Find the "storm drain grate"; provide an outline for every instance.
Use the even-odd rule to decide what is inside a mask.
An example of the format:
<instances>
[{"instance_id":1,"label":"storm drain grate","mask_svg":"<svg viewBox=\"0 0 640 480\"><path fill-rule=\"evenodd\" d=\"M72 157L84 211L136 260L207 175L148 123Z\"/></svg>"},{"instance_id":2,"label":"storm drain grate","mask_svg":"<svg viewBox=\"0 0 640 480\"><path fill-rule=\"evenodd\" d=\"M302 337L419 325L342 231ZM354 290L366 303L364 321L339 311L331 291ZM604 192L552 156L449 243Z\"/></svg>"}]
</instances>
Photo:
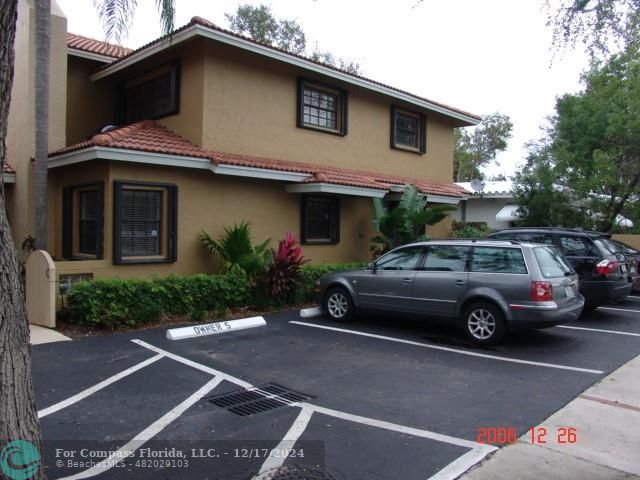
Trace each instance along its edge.
<instances>
[{"instance_id":1,"label":"storm drain grate","mask_svg":"<svg viewBox=\"0 0 640 480\"><path fill-rule=\"evenodd\" d=\"M252 387L254 388L234 391L224 394L207 397L210 402L235 414L242 416L249 416L264 412L314 398L313 396L295 391L274 383L270 383L262 386Z\"/></svg>"}]
</instances>

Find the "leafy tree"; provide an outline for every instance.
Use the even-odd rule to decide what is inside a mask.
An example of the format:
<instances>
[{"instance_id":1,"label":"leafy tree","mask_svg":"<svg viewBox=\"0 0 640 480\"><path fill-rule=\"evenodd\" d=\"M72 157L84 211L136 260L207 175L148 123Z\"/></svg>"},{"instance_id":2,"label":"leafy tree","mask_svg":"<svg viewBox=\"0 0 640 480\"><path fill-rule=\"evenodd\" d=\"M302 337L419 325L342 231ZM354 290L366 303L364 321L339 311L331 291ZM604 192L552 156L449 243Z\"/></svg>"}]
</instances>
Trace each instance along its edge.
<instances>
[{"instance_id":1,"label":"leafy tree","mask_svg":"<svg viewBox=\"0 0 640 480\"><path fill-rule=\"evenodd\" d=\"M298 54L304 53L306 46L306 39L305 34L301 27L295 20L279 19L275 18L269 6L263 5L255 7L248 4L238 6L236 14L224 14L232 31L249 37L255 40Z\"/></svg>"},{"instance_id":2,"label":"leafy tree","mask_svg":"<svg viewBox=\"0 0 640 480\"><path fill-rule=\"evenodd\" d=\"M521 226L544 226L589 227L590 220L586 212L577 206L581 203L571 196L571 191L559 183L557 163L553 159L550 146L546 142L536 145L529 145L530 151L525 166L516 175L514 183L514 197L516 202L520 207L519 211L524 218L516 223Z\"/></svg>"},{"instance_id":3,"label":"leafy tree","mask_svg":"<svg viewBox=\"0 0 640 480\"><path fill-rule=\"evenodd\" d=\"M425 240L429 238L425 232L426 226L436 224L445 218L449 212L457 209L450 205L439 205L432 207L427 207L427 197L419 193L413 185L406 185L398 205L388 210L380 198L373 198L374 210L374 225L379 234L372 238L372 245L370 250L374 257L401 245L415 241Z\"/></svg>"},{"instance_id":4,"label":"leafy tree","mask_svg":"<svg viewBox=\"0 0 640 480\"><path fill-rule=\"evenodd\" d=\"M617 216L629 208L629 201L637 202L640 197L640 59L635 48L627 52L613 55L608 61L594 65L583 77L585 90L577 94L567 94L557 99L556 116L552 117L544 148L533 152L529 162L518 177L519 204L526 206L531 216L526 221L533 221L533 212L548 211L547 222L569 226L566 222L577 222L586 226L593 221L599 230L610 231L615 227ZM582 218L564 217L555 214L563 206L570 206L574 212L582 210Z\"/></svg>"},{"instance_id":5,"label":"leafy tree","mask_svg":"<svg viewBox=\"0 0 640 480\"><path fill-rule=\"evenodd\" d=\"M595 217L600 219L599 228L606 232L613 228L616 216L620 214L631 197L640 196L640 59L637 49L633 48L623 53L614 55L605 63L595 64L583 79L585 91L574 95L565 95L558 99L552 139L553 154L557 160L558 172L565 180L567 186L584 198L590 198L590 207Z\"/></svg>"},{"instance_id":6,"label":"leafy tree","mask_svg":"<svg viewBox=\"0 0 640 480\"><path fill-rule=\"evenodd\" d=\"M269 6L261 5L255 7L248 4L238 6L235 14L225 14L229 27L233 32L247 36L252 39L296 54L305 55L307 48L306 36L301 26L297 21L289 19L279 19L275 18ZM357 62L346 60L335 56L331 53L319 50L317 46L308 56L312 59L347 71L353 74L360 74L360 67Z\"/></svg>"},{"instance_id":7,"label":"leafy tree","mask_svg":"<svg viewBox=\"0 0 640 480\"><path fill-rule=\"evenodd\" d=\"M603 53L606 57L612 51L624 50L636 44L640 41L640 0L564 0L556 1L546 0L548 23L553 29L553 41L555 46L568 46L573 47L577 42L585 45L593 57Z\"/></svg>"},{"instance_id":8,"label":"leafy tree","mask_svg":"<svg viewBox=\"0 0 640 480\"><path fill-rule=\"evenodd\" d=\"M311 54L310 57L312 60L324 63L338 68L346 71L352 74L356 75L360 74L360 66L357 62L350 60L346 60L342 58L336 57L331 53L327 51L321 51L316 48Z\"/></svg>"},{"instance_id":9,"label":"leafy tree","mask_svg":"<svg viewBox=\"0 0 640 480\"><path fill-rule=\"evenodd\" d=\"M455 129L454 134L454 178L456 182L469 181L475 178L484 178L480 168L494 160L498 152L506 150L508 141L511 137L513 125L509 117L499 113L494 113L483 117L481 123L471 129Z\"/></svg>"}]
</instances>

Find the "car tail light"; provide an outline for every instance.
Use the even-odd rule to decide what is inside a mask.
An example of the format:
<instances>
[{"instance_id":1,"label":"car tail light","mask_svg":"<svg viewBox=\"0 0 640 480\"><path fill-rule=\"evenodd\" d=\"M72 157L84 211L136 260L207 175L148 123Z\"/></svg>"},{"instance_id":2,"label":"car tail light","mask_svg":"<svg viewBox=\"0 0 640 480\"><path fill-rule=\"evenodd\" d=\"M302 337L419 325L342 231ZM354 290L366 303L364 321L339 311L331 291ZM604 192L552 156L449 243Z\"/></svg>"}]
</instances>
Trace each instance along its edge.
<instances>
[{"instance_id":1,"label":"car tail light","mask_svg":"<svg viewBox=\"0 0 640 480\"><path fill-rule=\"evenodd\" d=\"M595 270L598 275L606 276L616 271L619 265L619 262L615 260L606 259L599 262L596 266Z\"/></svg>"},{"instance_id":2,"label":"car tail light","mask_svg":"<svg viewBox=\"0 0 640 480\"><path fill-rule=\"evenodd\" d=\"M531 284L531 299L534 301L549 301L553 300L553 293L552 286L551 282L545 281L533 281Z\"/></svg>"}]
</instances>

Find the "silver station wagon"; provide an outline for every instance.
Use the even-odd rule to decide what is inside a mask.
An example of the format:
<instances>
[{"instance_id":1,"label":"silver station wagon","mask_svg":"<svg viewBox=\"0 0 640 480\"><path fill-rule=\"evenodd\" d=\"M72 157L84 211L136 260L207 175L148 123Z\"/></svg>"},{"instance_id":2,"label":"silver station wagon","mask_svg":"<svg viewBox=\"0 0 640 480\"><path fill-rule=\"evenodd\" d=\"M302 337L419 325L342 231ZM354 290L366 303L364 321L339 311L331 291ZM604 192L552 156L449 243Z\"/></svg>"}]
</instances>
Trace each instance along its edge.
<instances>
[{"instance_id":1,"label":"silver station wagon","mask_svg":"<svg viewBox=\"0 0 640 480\"><path fill-rule=\"evenodd\" d=\"M397 248L380 257L363 270L329 273L320 279L316 289L317 298L325 315L336 321L347 321L358 311L413 314L419 316L449 318L463 329L467 337L478 344L494 344L500 342L507 332L523 328L542 328L573 321L578 318L584 308L584 299L579 292L577 274L555 246L513 241L478 240L443 240L414 243Z\"/></svg>"}]
</instances>

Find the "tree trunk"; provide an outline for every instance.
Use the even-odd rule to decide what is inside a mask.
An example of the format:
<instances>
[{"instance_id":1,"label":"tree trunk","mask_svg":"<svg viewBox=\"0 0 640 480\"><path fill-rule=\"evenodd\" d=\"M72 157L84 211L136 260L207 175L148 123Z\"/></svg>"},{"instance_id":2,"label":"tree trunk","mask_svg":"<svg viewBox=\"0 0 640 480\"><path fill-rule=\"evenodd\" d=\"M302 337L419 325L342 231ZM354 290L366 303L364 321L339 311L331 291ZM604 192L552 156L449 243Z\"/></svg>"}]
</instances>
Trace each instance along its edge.
<instances>
[{"instance_id":1,"label":"tree trunk","mask_svg":"<svg viewBox=\"0 0 640 480\"><path fill-rule=\"evenodd\" d=\"M29 343L29 329L26 317L24 292L20 276L19 260L6 214L4 196L0 194L0 448L4 447L8 441L25 440L30 442L41 452L42 440L33 391L31 372L31 351ZM0 97L0 164L6 159L6 139L11 87L13 78L14 52L13 48L16 28L17 0L0 0L0 89L2 93ZM38 480L46 478L42 466L32 478Z\"/></svg>"},{"instance_id":2,"label":"tree trunk","mask_svg":"<svg viewBox=\"0 0 640 480\"><path fill-rule=\"evenodd\" d=\"M47 250L47 170L48 148L49 104L49 70L50 56L51 0L35 0L35 24L36 28L35 45L35 123L35 147L34 180L35 222L34 230L35 240L35 249Z\"/></svg>"}]
</instances>

